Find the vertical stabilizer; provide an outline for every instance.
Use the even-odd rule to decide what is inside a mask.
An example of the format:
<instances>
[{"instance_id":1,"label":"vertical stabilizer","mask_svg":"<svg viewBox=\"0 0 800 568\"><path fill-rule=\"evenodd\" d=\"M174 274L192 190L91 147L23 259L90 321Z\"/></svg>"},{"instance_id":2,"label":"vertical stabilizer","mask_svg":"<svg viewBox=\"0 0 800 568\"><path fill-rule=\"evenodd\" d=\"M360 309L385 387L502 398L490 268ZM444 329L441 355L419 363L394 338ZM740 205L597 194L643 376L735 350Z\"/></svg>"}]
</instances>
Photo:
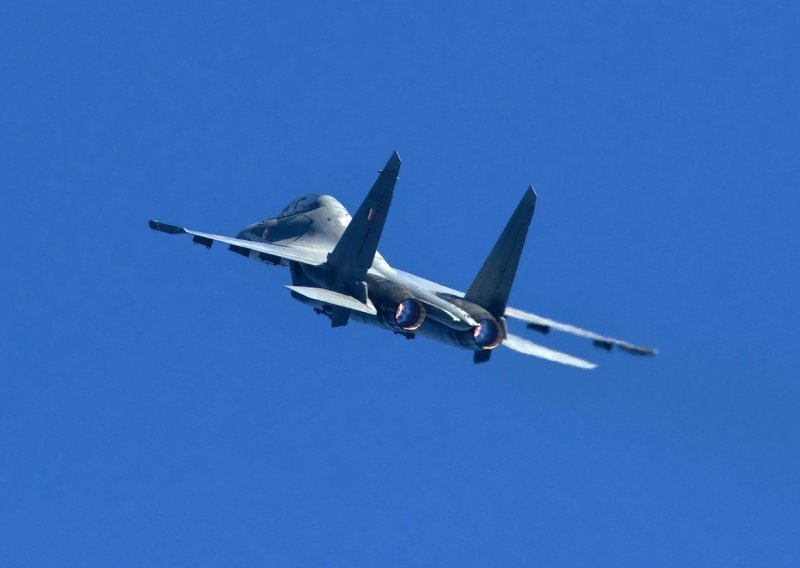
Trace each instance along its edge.
<instances>
[{"instance_id":1,"label":"vertical stabilizer","mask_svg":"<svg viewBox=\"0 0 800 568\"><path fill-rule=\"evenodd\" d=\"M528 230L534 211L537 196L532 187L529 186L498 240L465 295L465 299L483 307L496 317L503 316Z\"/></svg>"},{"instance_id":2,"label":"vertical stabilizer","mask_svg":"<svg viewBox=\"0 0 800 568\"><path fill-rule=\"evenodd\" d=\"M401 161L397 152L393 152L368 194L355 214L332 252L328 255L328 264L336 268L338 277L343 281L349 283L363 280L373 261L386 219L393 195L393 190L398 177Z\"/></svg>"}]
</instances>

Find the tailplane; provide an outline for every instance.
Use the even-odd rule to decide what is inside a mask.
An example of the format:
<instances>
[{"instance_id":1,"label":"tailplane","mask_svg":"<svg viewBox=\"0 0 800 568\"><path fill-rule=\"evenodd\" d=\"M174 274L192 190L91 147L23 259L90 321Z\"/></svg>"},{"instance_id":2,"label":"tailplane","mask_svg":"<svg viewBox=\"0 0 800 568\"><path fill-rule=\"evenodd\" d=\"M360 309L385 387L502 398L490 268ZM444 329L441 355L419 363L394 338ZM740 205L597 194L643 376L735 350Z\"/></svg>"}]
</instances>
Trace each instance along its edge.
<instances>
[{"instance_id":1,"label":"tailplane","mask_svg":"<svg viewBox=\"0 0 800 568\"><path fill-rule=\"evenodd\" d=\"M529 186L498 240L465 295L465 299L483 307L496 317L503 316L508 300L529 226L534 212L537 197L533 188Z\"/></svg>"}]
</instances>

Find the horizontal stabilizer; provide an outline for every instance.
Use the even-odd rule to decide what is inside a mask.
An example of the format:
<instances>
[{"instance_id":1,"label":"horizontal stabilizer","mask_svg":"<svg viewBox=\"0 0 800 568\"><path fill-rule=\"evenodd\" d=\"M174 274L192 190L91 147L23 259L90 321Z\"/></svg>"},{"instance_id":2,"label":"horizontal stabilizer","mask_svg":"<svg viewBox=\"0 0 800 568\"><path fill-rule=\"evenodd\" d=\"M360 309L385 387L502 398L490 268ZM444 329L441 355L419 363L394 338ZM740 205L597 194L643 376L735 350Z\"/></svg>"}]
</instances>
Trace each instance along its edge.
<instances>
[{"instance_id":1,"label":"horizontal stabilizer","mask_svg":"<svg viewBox=\"0 0 800 568\"><path fill-rule=\"evenodd\" d=\"M364 313L371 315L377 315L377 310L369 299L366 304L351 296L322 288L301 286L287 285L286 288L300 295L319 302Z\"/></svg>"},{"instance_id":2,"label":"horizontal stabilizer","mask_svg":"<svg viewBox=\"0 0 800 568\"><path fill-rule=\"evenodd\" d=\"M550 361L584 369L594 369L597 365L579 358L557 351L550 349L532 342L524 338L508 334L502 345L520 353L545 359Z\"/></svg>"}]
</instances>

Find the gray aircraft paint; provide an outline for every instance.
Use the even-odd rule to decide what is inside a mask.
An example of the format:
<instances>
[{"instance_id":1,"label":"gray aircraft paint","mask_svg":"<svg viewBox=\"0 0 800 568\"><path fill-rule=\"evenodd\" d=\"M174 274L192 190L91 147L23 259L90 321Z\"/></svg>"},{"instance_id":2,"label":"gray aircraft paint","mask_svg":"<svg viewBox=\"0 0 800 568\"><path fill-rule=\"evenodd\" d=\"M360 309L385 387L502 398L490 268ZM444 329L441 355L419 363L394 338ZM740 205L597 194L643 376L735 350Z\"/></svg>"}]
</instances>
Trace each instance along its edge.
<instances>
[{"instance_id":1,"label":"gray aircraft paint","mask_svg":"<svg viewBox=\"0 0 800 568\"><path fill-rule=\"evenodd\" d=\"M655 350L598 334L507 306L508 299L536 202L536 193L529 187L467 292L462 292L391 267L376 249L386 221L401 163L398 154L394 152L353 217L335 197L311 193L294 200L276 216L244 227L235 238L195 231L155 221L149 223L152 229L171 234L191 234L195 243L210 247L214 241L228 244L231 251L267 264L289 266L292 281L291 296L329 318L333 327L346 325L350 319L388 329L409 339L421 336L473 351L476 364L488 361L493 349L501 344L517 352L585 369L595 368L594 364L507 333L507 317L525 321L529 328L546 334L552 329L591 339L596 346L605 349L615 346L626 352L641 355L655 355Z\"/></svg>"}]
</instances>

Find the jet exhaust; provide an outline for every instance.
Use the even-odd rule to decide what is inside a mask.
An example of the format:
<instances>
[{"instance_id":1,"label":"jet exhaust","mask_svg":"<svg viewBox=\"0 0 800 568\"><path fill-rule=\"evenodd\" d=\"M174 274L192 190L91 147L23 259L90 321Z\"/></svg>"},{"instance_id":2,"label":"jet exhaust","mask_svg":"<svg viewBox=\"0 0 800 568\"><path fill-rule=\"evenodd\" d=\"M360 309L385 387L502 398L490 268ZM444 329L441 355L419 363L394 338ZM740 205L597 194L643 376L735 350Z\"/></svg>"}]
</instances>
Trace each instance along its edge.
<instances>
[{"instance_id":1,"label":"jet exhaust","mask_svg":"<svg viewBox=\"0 0 800 568\"><path fill-rule=\"evenodd\" d=\"M461 344L469 349L490 350L499 346L507 336L504 323L496 318L487 310L481 306L456 296L447 294L440 294L440 296L463 310L479 324L466 331L459 332L458 337Z\"/></svg>"},{"instance_id":2,"label":"jet exhaust","mask_svg":"<svg viewBox=\"0 0 800 568\"><path fill-rule=\"evenodd\" d=\"M394 318L396 323L402 330L411 331L418 329L424 321L426 313L424 305L418 301L413 299L406 299L399 303L395 312Z\"/></svg>"},{"instance_id":3,"label":"jet exhaust","mask_svg":"<svg viewBox=\"0 0 800 568\"><path fill-rule=\"evenodd\" d=\"M420 328L425 320L427 313L424 304L413 297L412 293L408 290L400 288L384 279L376 279L371 281L368 290L369 296L378 311L378 319L386 327L395 331L414 331Z\"/></svg>"},{"instance_id":4,"label":"jet exhaust","mask_svg":"<svg viewBox=\"0 0 800 568\"><path fill-rule=\"evenodd\" d=\"M490 350L495 348L502 343L504 337L497 322L493 319L483 319L479 321L479 325L473 328L472 333L475 345L484 350Z\"/></svg>"}]
</instances>

